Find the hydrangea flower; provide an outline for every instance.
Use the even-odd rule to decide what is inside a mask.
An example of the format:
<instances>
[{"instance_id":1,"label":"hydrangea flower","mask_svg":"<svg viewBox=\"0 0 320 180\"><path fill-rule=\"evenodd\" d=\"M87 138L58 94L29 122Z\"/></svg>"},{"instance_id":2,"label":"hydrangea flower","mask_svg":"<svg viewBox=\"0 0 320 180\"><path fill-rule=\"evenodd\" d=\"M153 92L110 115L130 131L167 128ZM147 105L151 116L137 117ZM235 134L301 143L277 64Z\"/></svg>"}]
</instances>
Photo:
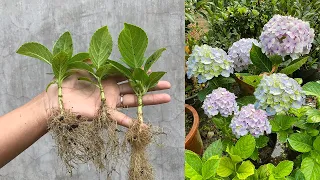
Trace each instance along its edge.
<instances>
[{"instance_id":1,"label":"hydrangea flower","mask_svg":"<svg viewBox=\"0 0 320 180\"><path fill-rule=\"evenodd\" d=\"M198 83L203 83L213 78L213 77L217 77L221 75L225 77L229 77L232 72L233 74L233 61L229 58L227 54L224 50L217 48L213 48L207 45L198 46L196 45L186 63L187 65L187 75L189 79L193 76L198 78Z\"/></svg>"},{"instance_id":2,"label":"hydrangea flower","mask_svg":"<svg viewBox=\"0 0 320 180\"><path fill-rule=\"evenodd\" d=\"M304 103L305 95L300 85L293 79L284 74L276 73L269 76L265 75L260 82L254 93L257 100L255 104L256 108L261 108L266 110L268 115L274 115L280 112L287 112L291 108L300 108Z\"/></svg>"},{"instance_id":3,"label":"hydrangea flower","mask_svg":"<svg viewBox=\"0 0 320 180\"><path fill-rule=\"evenodd\" d=\"M247 38L249 39L243 38L238 41L233 43L231 47L230 47L228 51L228 55L230 58L230 59L234 61L234 70L238 72L248 69L248 65L252 63L250 59L250 52L253 43L257 46L261 47L260 46L259 42L255 39Z\"/></svg>"},{"instance_id":4,"label":"hydrangea flower","mask_svg":"<svg viewBox=\"0 0 320 180\"><path fill-rule=\"evenodd\" d=\"M314 39L315 34L314 33L314 29L310 28L309 23L293 17L289 16L274 15L268 22L264 25L262 33L260 37L260 42L262 47L262 51L268 55L272 55L276 54L282 56L290 55L293 59L297 59L301 55L309 53L312 46L312 43Z\"/></svg>"},{"instance_id":5,"label":"hydrangea flower","mask_svg":"<svg viewBox=\"0 0 320 180\"><path fill-rule=\"evenodd\" d=\"M232 93L228 91L224 88L219 87L218 89L213 90L211 94L207 95L202 106L203 110L204 108L204 113L210 118L216 115L220 112L221 116L228 117L228 116L233 114L233 112L237 112L238 108L236 100L236 96Z\"/></svg>"},{"instance_id":6,"label":"hydrangea flower","mask_svg":"<svg viewBox=\"0 0 320 180\"><path fill-rule=\"evenodd\" d=\"M235 115L231 121L230 126L234 135L238 138L240 138L240 136L243 136L249 133L255 137L259 137L260 135L264 135L264 133L270 134L271 132L271 126L267 117L267 115L266 111L259 109L255 109L253 104L250 104L246 106L243 106L239 112L235 114Z\"/></svg>"}]
</instances>

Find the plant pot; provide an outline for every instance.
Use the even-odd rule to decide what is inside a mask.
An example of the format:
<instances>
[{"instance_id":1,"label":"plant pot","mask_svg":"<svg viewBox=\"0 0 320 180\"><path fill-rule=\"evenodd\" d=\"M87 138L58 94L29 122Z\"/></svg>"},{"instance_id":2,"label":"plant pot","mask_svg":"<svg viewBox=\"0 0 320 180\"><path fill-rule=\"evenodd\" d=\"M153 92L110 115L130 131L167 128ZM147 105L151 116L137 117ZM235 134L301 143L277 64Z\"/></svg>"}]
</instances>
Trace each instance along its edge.
<instances>
[{"instance_id":1,"label":"plant pot","mask_svg":"<svg viewBox=\"0 0 320 180\"><path fill-rule=\"evenodd\" d=\"M200 155L202 155L203 151L203 143L198 129L199 125L199 116L196 110L191 106L187 104L185 104L185 112L188 113L192 113L193 119L193 123L192 127L187 135L185 139L185 149L191 150L192 151Z\"/></svg>"}]
</instances>

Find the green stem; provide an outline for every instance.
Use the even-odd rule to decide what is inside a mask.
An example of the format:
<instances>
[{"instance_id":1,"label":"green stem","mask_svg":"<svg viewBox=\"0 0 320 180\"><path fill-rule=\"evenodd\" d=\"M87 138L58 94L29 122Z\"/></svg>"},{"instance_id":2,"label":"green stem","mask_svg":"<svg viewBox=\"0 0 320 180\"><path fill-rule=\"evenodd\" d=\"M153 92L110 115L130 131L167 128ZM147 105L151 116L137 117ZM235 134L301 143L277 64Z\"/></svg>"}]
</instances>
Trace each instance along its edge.
<instances>
[{"instance_id":1,"label":"green stem","mask_svg":"<svg viewBox=\"0 0 320 180\"><path fill-rule=\"evenodd\" d=\"M101 82L101 79L98 79L98 84L100 91L102 109L103 116L105 117L106 115L105 105L106 101L104 90Z\"/></svg>"},{"instance_id":2,"label":"green stem","mask_svg":"<svg viewBox=\"0 0 320 180\"><path fill-rule=\"evenodd\" d=\"M58 83L58 98L59 106L61 114L62 116L64 114L63 101L62 88L60 83Z\"/></svg>"},{"instance_id":3,"label":"green stem","mask_svg":"<svg viewBox=\"0 0 320 180\"><path fill-rule=\"evenodd\" d=\"M143 106L142 97L144 96L139 94L138 97L138 104L137 111L138 121L141 123L143 123Z\"/></svg>"}]
</instances>

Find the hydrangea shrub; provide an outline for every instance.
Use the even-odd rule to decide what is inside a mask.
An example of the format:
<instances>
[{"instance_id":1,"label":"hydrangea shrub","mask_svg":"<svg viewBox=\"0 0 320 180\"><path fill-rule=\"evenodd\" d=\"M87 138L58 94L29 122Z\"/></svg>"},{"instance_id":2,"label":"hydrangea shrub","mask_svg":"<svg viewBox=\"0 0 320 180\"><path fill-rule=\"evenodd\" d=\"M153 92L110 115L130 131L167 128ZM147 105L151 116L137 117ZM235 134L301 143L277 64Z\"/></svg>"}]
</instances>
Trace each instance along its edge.
<instances>
[{"instance_id":1,"label":"hydrangea shrub","mask_svg":"<svg viewBox=\"0 0 320 180\"><path fill-rule=\"evenodd\" d=\"M259 84L254 93L256 100L255 107L265 109L268 115L274 115L280 112L287 112L291 108L300 108L304 103L305 99L305 95L301 87L298 82L284 74L280 73L276 73L269 76L264 76L261 80Z\"/></svg>"},{"instance_id":2,"label":"hydrangea shrub","mask_svg":"<svg viewBox=\"0 0 320 180\"><path fill-rule=\"evenodd\" d=\"M224 50L217 48L213 48L207 45L198 46L196 45L193 50L186 63L187 65L187 75L189 79L193 76L198 78L198 83L203 83L213 78L213 77L217 77L221 75L225 77L229 77L232 72L233 74L233 61L232 61Z\"/></svg>"},{"instance_id":3,"label":"hydrangea shrub","mask_svg":"<svg viewBox=\"0 0 320 180\"><path fill-rule=\"evenodd\" d=\"M264 133L270 134L271 132L271 126L267 117L267 115L266 111L259 109L255 109L254 105L252 104L248 104L250 105L244 106L242 107L240 111L236 113L231 122L230 127L231 128L234 135L238 138L241 136L247 135L249 133L255 137L259 137L260 135L264 135Z\"/></svg>"},{"instance_id":4,"label":"hydrangea shrub","mask_svg":"<svg viewBox=\"0 0 320 180\"><path fill-rule=\"evenodd\" d=\"M232 93L228 91L224 88L219 87L218 89L213 90L211 94L207 95L202 106L203 110L204 108L204 113L210 118L220 113L222 117L227 117L238 111L238 106L236 100L236 96Z\"/></svg>"},{"instance_id":5,"label":"hydrangea shrub","mask_svg":"<svg viewBox=\"0 0 320 180\"><path fill-rule=\"evenodd\" d=\"M309 22L305 22L297 18L289 16L274 15L264 26L260 37L259 37L262 49L262 52L268 55L272 55L276 54L282 56L291 55L292 59L296 59L300 56L309 53L311 49L315 34L314 33L314 29L310 28Z\"/></svg>"},{"instance_id":6,"label":"hydrangea shrub","mask_svg":"<svg viewBox=\"0 0 320 180\"><path fill-rule=\"evenodd\" d=\"M231 47L230 47L228 51L228 55L230 58L234 63L234 70L238 72L248 69L249 64L253 64L252 63L250 59L250 51L252 47L252 44L256 44L255 45L260 47L260 46L259 42L255 39L249 38L243 38L238 41L233 43Z\"/></svg>"}]
</instances>

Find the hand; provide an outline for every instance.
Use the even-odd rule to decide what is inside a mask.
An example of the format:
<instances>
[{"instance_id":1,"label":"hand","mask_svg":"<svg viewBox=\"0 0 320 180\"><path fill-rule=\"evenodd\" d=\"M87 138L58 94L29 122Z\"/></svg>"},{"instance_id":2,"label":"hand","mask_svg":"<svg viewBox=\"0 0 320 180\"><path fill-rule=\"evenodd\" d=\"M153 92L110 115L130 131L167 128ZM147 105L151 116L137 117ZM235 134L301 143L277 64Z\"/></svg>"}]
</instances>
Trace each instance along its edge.
<instances>
[{"instance_id":1,"label":"hand","mask_svg":"<svg viewBox=\"0 0 320 180\"><path fill-rule=\"evenodd\" d=\"M77 80L79 77L90 76L86 73L80 71L65 79L62 85L62 90L64 106L65 109L69 109L73 112L87 117L93 119L97 112L101 104L100 92L98 87L91 83L84 81ZM104 88L107 106L111 109L110 114L110 118L117 121L118 124L128 127L132 124L132 119L116 109L123 105L125 107L137 107L137 98L133 91L128 83L124 83L118 84L126 79L122 77L110 77L105 80L101 81ZM59 107L58 102L58 96L57 85L55 84L50 86L46 94L47 104L45 102L48 118L53 109L57 109ZM163 93L159 94L148 94L143 97L143 105L153 105L165 103L169 102L171 98L168 94ZM171 87L170 83L167 81L160 81L156 87L150 91L154 91L168 89ZM123 104L120 103L121 95L123 95Z\"/></svg>"}]
</instances>

